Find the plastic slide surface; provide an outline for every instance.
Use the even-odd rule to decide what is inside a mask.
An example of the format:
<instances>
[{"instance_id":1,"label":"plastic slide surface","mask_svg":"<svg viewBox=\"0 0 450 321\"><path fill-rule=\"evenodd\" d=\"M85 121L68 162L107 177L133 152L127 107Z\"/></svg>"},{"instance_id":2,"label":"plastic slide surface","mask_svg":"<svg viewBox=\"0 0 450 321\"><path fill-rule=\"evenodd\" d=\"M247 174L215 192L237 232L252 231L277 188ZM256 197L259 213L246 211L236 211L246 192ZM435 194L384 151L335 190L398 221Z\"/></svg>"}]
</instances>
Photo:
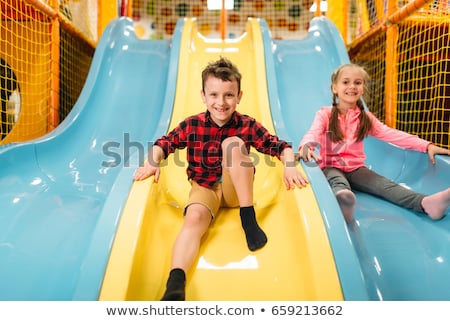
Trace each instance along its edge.
<instances>
[{"instance_id":1,"label":"plastic slide surface","mask_svg":"<svg viewBox=\"0 0 450 321\"><path fill-rule=\"evenodd\" d=\"M248 250L240 222L238 209L222 209L205 237L197 260L187 276L186 300L343 300L339 278L323 220L311 188L286 191L282 178L284 166L276 159L267 158L254 151L253 155L257 164L255 182L255 207L260 224L268 236L268 244L254 253ZM172 246L183 221L182 210L188 196L189 186L185 171L186 166L185 153L181 151L170 156L162 168L159 183L154 183L152 178L133 184L120 221L100 294L99 300L159 300L163 294L170 267ZM224 56L235 62L243 75L242 86L243 96L238 108L240 112L249 114L262 122L269 130L274 131L268 99L262 34L258 20L249 19L245 33L235 40L217 41L205 39L198 34L196 21L188 19L177 22L177 30L182 30L177 85L170 129L177 125L185 117L205 110L200 94L201 86L201 72L208 62Z\"/></svg>"},{"instance_id":2,"label":"plastic slide surface","mask_svg":"<svg viewBox=\"0 0 450 321\"><path fill-rule=\"evenodd\" d=\"M54 131L41 139L21 144L14 144L3 147L0 154L0 300L97 300L107 261L119 218L132 183L133 163L139 163L136 159L143 144L154 139L152 135L165 129L170 118L170 108L166 110L164 105L172 106L173 93L170 89L172 67L176 71L178 55L171 63L171 50L179 51L167 41L144 42L136 38L129 19L120 19L111 24L106 30L97 48L86 83L78 101L65 121Z\"/></svg>"},{"instance_id":3,"label":"plastic slide surface","mask_svg":"<svg viewBox=\"0 0 450 321\"><path fill-rule=\"evenodd\" d=\"M356 253L362 272L365 286L370 300L450 300L450 249L447 245L450 238L450 219L448 215L439 221L433 221L423 214L404 209L380 199L363 193L356 193L357 201L354 223L342 230L342 215L323 175L315 165L303 163L303 167L310 178L312 187L325 221L344 292L357 293L350 286L352 278L350 271L354 266L352 253ZM273 41L265 47L270 49L265 51L268 69L269 93L274 121L279 135L286 137L297 144L310 126L316 111L322 106L331 105L330 79L332 71L339 65L349 61L342 39L333 24L324 17L314 19L311 23L308 39L301 41ZM434 166L429 162L427 154L405 150L369 137L365 144L367 155L367 165L381 174L418 192L429 194L448 188L450 180L450 157L438 155ZM351 248L346 241L346 237L349 233L351 240ZM356 272L353 277L358 278Z\"/></svg>"}]
</instances>

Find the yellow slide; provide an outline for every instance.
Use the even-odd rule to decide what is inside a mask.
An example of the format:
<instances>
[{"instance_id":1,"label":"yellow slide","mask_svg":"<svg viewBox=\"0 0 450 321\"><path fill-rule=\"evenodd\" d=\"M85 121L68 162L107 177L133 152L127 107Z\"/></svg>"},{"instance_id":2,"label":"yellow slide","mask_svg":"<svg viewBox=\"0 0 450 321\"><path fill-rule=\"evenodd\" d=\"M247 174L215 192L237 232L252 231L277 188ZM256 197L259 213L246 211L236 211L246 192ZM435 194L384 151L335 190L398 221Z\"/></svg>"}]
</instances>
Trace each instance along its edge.
<instances>
[{"instance_id":1,"label":"yellow slide","mask_svg":"<svg viewBox=\"0 0 450 321\"><path fill-rule=\"evenodd\" d=\"M269 238L266 246L254 252L248 250L244 233L241 226L238 209L221 209L204 240L197 260L187 276L186 300L242 301L248 300L344 300L331 250L322 218L311 188L287 191L283 182L283 166L278 160L253 151L252 156L256 164L255 191L255 207L258 221ZM186 167L185 150L171 155L162 166L160 181L155 185L152 178L133 184L120 221L101 289L99 300L159 300L163 294L170 267L172 246L183 221L182 211L190 188L185 171ZM257 20L249 18L245 34L237 39L224 41L205 39L198 33L196 19L186 19L181 39L177 85L170 130L186 117L206 109L201 100L201 72L208 62L215 60L222 56L229 58L237 65L243 75L242 84L243 96L237 111L253 116L274 134L268 98L261 31Z\"/></svg>"}]
</instances>

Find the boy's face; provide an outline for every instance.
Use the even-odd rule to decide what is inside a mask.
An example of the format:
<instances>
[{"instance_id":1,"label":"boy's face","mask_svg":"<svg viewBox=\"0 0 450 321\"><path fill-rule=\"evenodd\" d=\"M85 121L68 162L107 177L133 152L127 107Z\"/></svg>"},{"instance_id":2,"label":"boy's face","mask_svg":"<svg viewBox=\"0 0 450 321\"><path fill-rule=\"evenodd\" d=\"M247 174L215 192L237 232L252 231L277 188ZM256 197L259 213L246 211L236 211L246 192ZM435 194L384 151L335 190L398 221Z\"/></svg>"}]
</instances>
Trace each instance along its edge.
<instances>
[{"instance_id":1,"label":"boy's face","mask_svg":"<svg viewBox=\"0 0 450 321\"><path fill-rule=\"evenodd\" d=\"M204 87L204 92L201 91L202 100L207 105L207 109L210 113L213 120L218 126L223 126L230 120L233 113L236 109L237 103L238 105L242 96L242 91L238 93L238 83L235 81L222 81L221 79L211 76L206 79Z\"/></svg>"}]
</instances>

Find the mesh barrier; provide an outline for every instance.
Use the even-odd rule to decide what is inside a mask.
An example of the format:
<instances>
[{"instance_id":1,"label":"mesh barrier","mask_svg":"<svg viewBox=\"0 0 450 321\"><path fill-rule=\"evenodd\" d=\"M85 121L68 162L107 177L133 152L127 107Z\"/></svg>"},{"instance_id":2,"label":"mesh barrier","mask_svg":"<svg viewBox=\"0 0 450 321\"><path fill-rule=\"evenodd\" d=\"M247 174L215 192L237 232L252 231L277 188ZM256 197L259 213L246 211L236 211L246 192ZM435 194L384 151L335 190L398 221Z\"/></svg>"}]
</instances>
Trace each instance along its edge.
<instances>
[{"instance_id":1,"label":"mesh barrier","mask_svg":"<svg viewBox=\"0 0 450 321\"><path fill-rule=\"evenodd\" d=\"M65 30L61 30L61 34L60 45L61 49L60 66L61 69L60 76L59 112L57 121L61 122L71 110L78 98L86 79L90 66L94 51L92 47L86 44L85 42L78 38L74 37Z\"/></svg>"},{"instance_id":2,"label":"mesh barrier","mask_svg":"<svg viewBox=\"0 0 450 321\"><path fill-rule=\"evenodd\" d=\"M327 16L336 23L348 47L351 61L365 66L371 76L366 99L369 108L377 117L388 125L419 136L443 147L450 147L448 139L450 122L448 48L449 44L448 27L450 20L448 0L417 1L397 0L328 0ZM135 23L137 32L140 37L154 39L169 38L178 19L185 16L197 17L200 32L206 37L219 38L220 12L206 10L206 1L189 1L177 0L167 1L145 0L134 0L132 6L132 17ZM309 11L314 1L234 1L235 8L227 11L226 38L238 37L245 28L244 23L247 17L263 18L267 21L273 37L279 39L301 39L305 37L309 22L316 13Z\"/></svg>"},{"instance_id":3,"label":"mesh barrier","mask_svg":"<svg viewBox=\"0 0 450 321\"><path fill-rule=\"evenodd\" d=\"M69 1L56 5L55 11L51 3L41 2L31 6L27 1L19 0L0 0L0 43L1 117L1 144L23 141L39 137L56 127L69 113L78 97L86 78L93 55L95 42L92 36L88 37L85 33L75 26L71 20Z\"/></svg>"},{"instance_id":4,"label":"mesh barrier","mask_svg":"<svg viewBox=\"0 0 450 321\"><path fill-rule=\"evenodd\" d=\"M450 14L449 2L440 0L426 1L366 1L368 12L373 12L369 30L363 30L354 34L348 46L351 60L367 67L371 77L369 109L380 119L390 126L419 136L443 147L450 148L449 138L450 112L450 50L449 32ZM356 16L363 16L358 11Z\"/></svg>"},{"instance_id":5,"label":"mesh barrier","mask_svg":"<svg viewBox=\"0 0 450 321\"><path fill-rule=\"evenodd\" d=\"M132 15L138 37L149 39L166 39L171 37L177 20L184 17L197 17L198 31L204 36L210 38L220 38L220 10L208 10L206 0L173 0L169 1L147 0L133 0L132 5ZM245 24L248 17L265 18L273 37L279 39L298 39L306 36L310 21L314 15L310 10L315 0L301 1L297 0L271 1L255 0L251 1L233 0L233 9L227 10L225 38L234 38L240 36L245 30ZM221 0L216 1L221 9Z\"/></svg>"},{"instance_id":6,"label":"mesh barrier","mask_svg":"<svg viewBox=\"0 0 450 321\"><path fill-rule=\"evenodd\" d=\"M335 22L347 46L351 60L366 67L372 79L369 85L368 107L377 117L388 125L420 136L440 146L449 148L450 103L449 74L449 35L450 9L448 0L347 0L327 0L328 8L325 14ZM31 139L44 134L58 125L68 114L77 100L86 78L98 38L96 17L101 16L108 3L96 0L61 0L55 4L50 1L0 0L0 15L1 139L0 144ZM130 0L121 2L127 3L129 10L123 10L134 22L137 36L143 39L170 39L177 21L181 17L197 17L199 30L205 37L219 38L223 30L227 39L240 36L245 29L247 17L264 18L267 22L275 39L302 39L306 36L310 20L321 11L310 11L315 0L273 0L269 1L253 0L234 0L234 9L227 10L225 28L221 27L220 10L207 10L207 0Z\"/></svg>"}]
</instances>

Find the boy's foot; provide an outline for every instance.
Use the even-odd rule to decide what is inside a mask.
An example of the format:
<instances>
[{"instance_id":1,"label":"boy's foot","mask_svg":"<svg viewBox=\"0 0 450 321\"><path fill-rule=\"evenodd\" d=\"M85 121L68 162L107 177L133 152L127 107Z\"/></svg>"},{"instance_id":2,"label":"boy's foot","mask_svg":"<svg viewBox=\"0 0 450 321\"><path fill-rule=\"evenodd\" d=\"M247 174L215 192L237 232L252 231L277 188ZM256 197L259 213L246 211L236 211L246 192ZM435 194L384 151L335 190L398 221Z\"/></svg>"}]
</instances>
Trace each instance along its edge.
<instances>
[{"instance_id":1,"label":"boy's foot","mask_svg":"<svg viewBox=\"0 0 450 321\"><path fill-rule=\"evenodd\" d=\"M448 189L423 198L422 201L422 207L427 215L434 220L439 220L444 216L447 209L450 205L450 187Z\"/></svg>"},{"instance_id":2,"label":"boy's foot","mask_svg":"<svg viewBox=\"0 0 450 321\"><path fill-rule=\"evenodd\" d=\"M185 301L185 290L183 289L180 289L176 290L166 290L166 291L161 299L161 301Z\"/></svg>"},{"instance_id":3,"label":"boy's foot","mask_svg":"<svg viewBox=\"0 0 450 321\"><path fill-rule=\"evenodd\" d=\"M176 268L171 270L168 281L167 280L166 291L160 301L185 301L185 282L186 280L185 273L182 269Z\"/></svg>"},{"instance_id":4,"label":"boy's foot","mask_svg":"<svg viewBox=\"0 0 450 321\"><path fill-rule=\"evenodd\" d=\"M348 223L352 221L353 220L355 203L356 202L356 198L353 192L347 189L342 189L344 190L341 190L336 193L336 197L339 205L344 216L345 221Z\"/></svg>"},{"instance_id":5,"label":"boy's foot","mask_svg":"<svg viewBox=\"0 0 450 321\"><path fill-rule=\"evenodd\" d=\"M247 207L241 207L240 210L241 223L244 230L247 242L248 248L252 251L256 250L263 247L267 242L267 237L263 230L259 226L256 220L255 210L253 206L249 206Z\"/></svg>"}]
</instances>

